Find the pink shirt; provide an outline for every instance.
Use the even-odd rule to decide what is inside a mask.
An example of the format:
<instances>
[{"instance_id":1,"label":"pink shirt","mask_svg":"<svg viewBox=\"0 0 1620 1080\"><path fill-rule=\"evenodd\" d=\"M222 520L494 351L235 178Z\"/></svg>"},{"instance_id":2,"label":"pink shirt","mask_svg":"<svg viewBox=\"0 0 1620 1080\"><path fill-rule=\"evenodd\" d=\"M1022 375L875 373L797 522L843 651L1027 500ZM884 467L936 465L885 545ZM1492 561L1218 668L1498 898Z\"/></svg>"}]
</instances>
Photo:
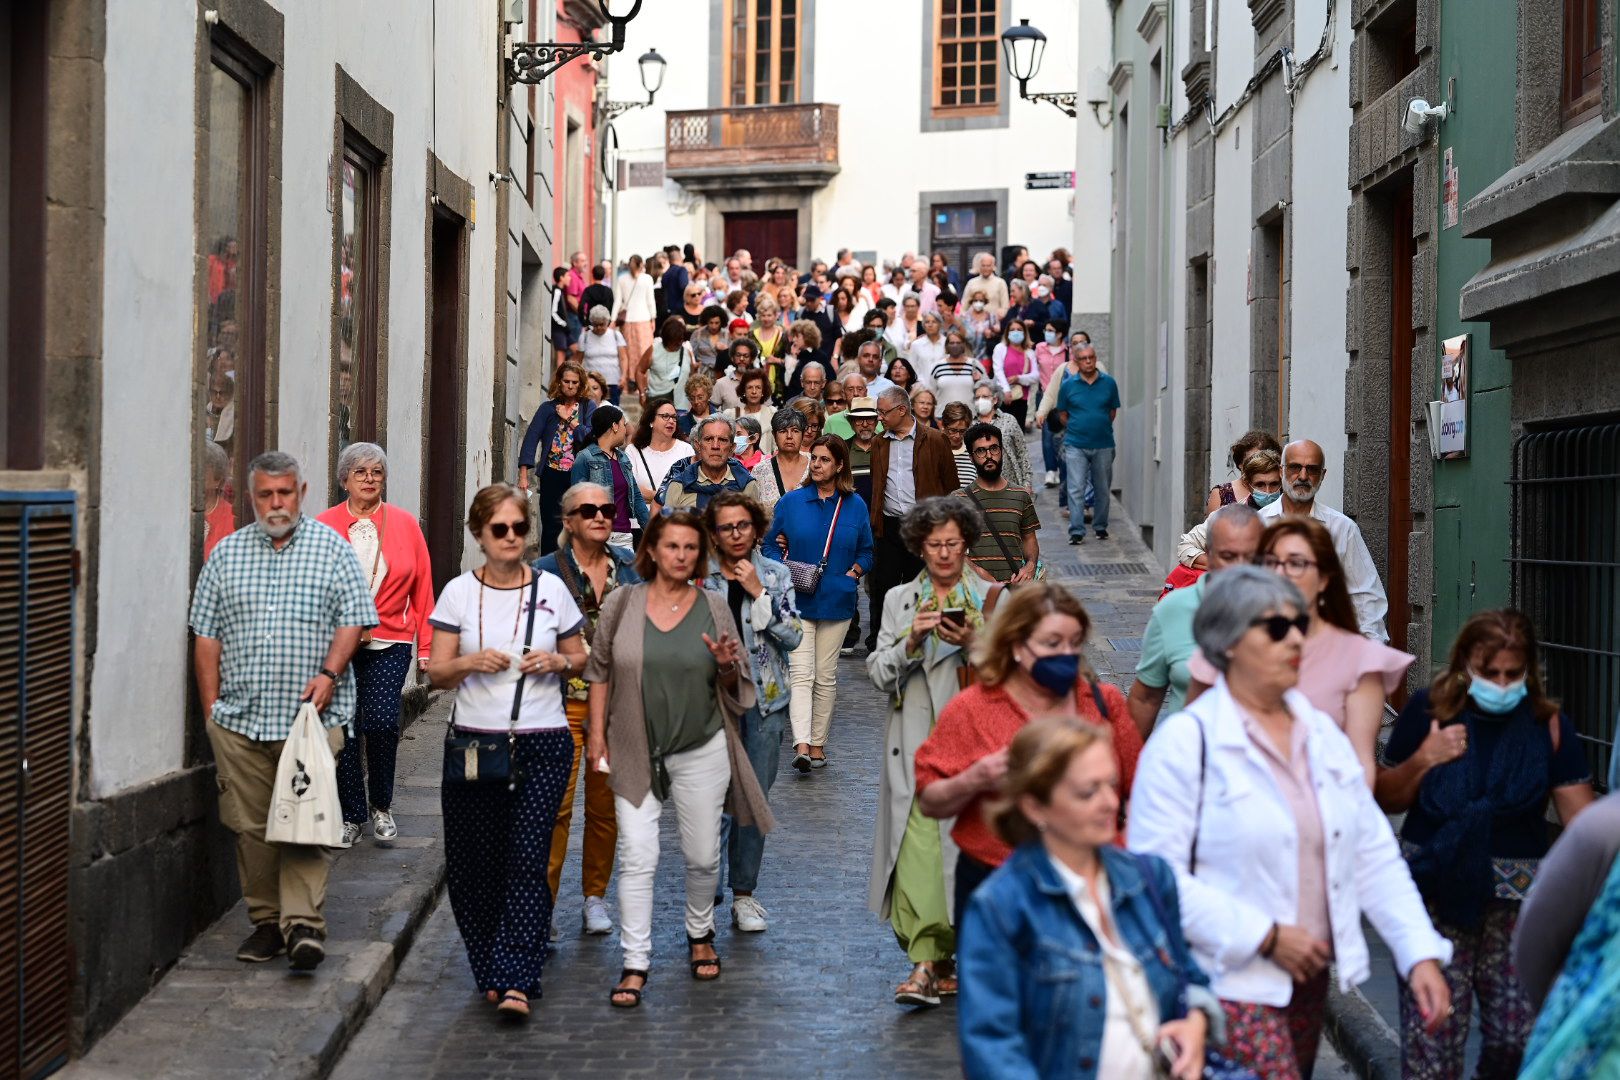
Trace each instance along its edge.
<instances>
[{"instance_id":1,"label":"pink shirt","mask_svg":"<svg viewBox=\"0 0 1620 1080\"><path fill-rule=\"evenodd\" d=\"M1257 721L1244 712L1242 717L1245 731L1266 761L1282 795L1290 808L1297 834L1299 874L1295 923L1319 941L1333 941L1326 891L1325 844L1320 814L1313 788L1304 724L1291 723L1289 756L1286 760Z\"/></svg>"},{"instance_id":2,"label":"pink shirt","mask_svg":"<svg viewBox=\"0 0 1620 1080\"><path fill-rule=\"evenodd\" d=\"M1306 639L1302 653L1297 687L1315 707L1328 714L1342 730L1346 723L1346 700L1367 673L1377 673L1381 678L1386 696L1394 691L1416 657L1326 623L1317 634ZM1188 664L1189 676L1206 685L1213 686L1219 673L1196 649Z\"/></svg>"},{"instance_id":3,"label":"pink shirt","mask_svg":"<svg viewBox=\"0 0 1620 1080\"><path fill-rule=\"evenodd\" d=\"M1055 348L1047 345L1044 341L1036 345L1035 352L1039 373L1040 386L1044 389L1051 380L1054 372L1069 361L1067 347L1061 346Z\"/></svg>"}]
</instances>

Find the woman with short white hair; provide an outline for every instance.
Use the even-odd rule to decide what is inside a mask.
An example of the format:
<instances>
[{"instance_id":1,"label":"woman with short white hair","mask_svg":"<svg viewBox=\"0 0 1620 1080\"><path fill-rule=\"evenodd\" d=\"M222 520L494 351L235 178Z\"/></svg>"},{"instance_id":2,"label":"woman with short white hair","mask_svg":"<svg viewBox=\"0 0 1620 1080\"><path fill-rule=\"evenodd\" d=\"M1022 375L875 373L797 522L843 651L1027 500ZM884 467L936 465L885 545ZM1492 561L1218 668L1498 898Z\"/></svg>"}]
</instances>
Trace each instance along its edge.
<instances>
[{"instance_id":1,"label":"woman with short white hair","mask_svg":"<svg viewBox=\"0 0 1620 1080\"><path fill-rule=\"evenodd\" d=\"M587 372L599 376L608 388L608 400L615 405L619 404L622 388L632 380L627 340L620 331L612 326L610 313L605 306L596 305L588 313L589 328L582 336L582 356Z\"/></svg>"}]
</instances>

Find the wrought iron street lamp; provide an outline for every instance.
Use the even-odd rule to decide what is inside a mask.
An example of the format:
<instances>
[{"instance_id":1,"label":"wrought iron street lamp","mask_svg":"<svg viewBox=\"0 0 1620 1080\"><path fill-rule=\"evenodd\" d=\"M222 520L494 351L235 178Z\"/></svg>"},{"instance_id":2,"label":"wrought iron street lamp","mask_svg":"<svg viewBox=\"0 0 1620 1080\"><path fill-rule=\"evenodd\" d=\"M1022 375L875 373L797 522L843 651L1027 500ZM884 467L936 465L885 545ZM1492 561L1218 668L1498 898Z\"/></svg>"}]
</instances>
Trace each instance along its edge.
<instances>
[{"instance_id":1,"label":"wrought iron street lamp","mask_svg":"<svg viewBox=\"0 0 1620 1080\"><path fill-rule=\"evenodd\" d=\"M646 101L609 101L601 102L599 107L604 122L610 122L618 116L628 111L651 105L662 84L667 64L664 58L654 49L650 49L638 59L641 82L648 95Z\"/></svg>"},{"instance_id":2,"label":"wrought iron street lamp","mask_svg":"<svg viewBox=\"0 0 1620 1080\"><path fill-rule=\"evenodd\" d=\"M601 42L590 40L574 43L536 42L514 43L507 64L508 78L513 83L538 83L549 77L571 61L586 56L600 62L609 54L623 51L626 24L638 14L644 0L597 0L598 6L611 28L610 40Z\"/></svg>"},{"instance_id":3,"label":"wrought iron street lamp","mask_svg":"<svg viewBox=\"0 0 1620 1080\"><path fill-rule=\"evenodd\" d=\"M1025 100L1050 103L1071 117L1077 116L1078 92L1046 93L1028 93L1027 84L1038 73L1047 41L1046 35L1031 25L1028 19L1021 19L1019 25L1007 28L1001 35L1005 63L1009 72L1018 83L1020 97Z\"/></svg>"}]
</instances>

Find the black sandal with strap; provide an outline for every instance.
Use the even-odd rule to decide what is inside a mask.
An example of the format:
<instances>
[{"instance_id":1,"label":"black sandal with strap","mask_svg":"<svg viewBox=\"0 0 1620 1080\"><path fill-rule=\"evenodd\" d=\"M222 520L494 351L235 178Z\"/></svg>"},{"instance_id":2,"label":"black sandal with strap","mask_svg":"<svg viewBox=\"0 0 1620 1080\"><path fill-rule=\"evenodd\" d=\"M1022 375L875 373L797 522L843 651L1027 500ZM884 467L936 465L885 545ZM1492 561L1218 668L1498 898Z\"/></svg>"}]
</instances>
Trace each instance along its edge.
<instances>
[{"instance_id":1,"label":"black sandal with strap","mask_svg":"<svg viewBox=\"0 0 1620 1080\"><path fill-rule=\"evenodd\" d=\"M693 978L699 981L712 981L720 977L722 967L720 958L717 953L714 957L706 959L690 959L689 961ZM701 945L712 944L715 939L715 934L712 929L705 936L698 938L687 937L689 948ZM712 975L699 975L699 969L711 967L715 970Z\"/></svg>"},{"instance_id":2,"label":"black sandal with strap","mask_svg":"<svg viewBox=\"0 0 1620 1080\"><path fill-rule=\"evenodd\" d=\"M641 977L643 986L636 988L615 987L610 993L610 1003L613 1007L624 1008L637 1008L641 1003L643 990L647 983L649 974L647 970L630 969L626 968L621 971L620 982L632 976ZM620 995L627 995L631 997L631 1001L623 1001L617 1000Z\"/></svg>"}]
</instances>

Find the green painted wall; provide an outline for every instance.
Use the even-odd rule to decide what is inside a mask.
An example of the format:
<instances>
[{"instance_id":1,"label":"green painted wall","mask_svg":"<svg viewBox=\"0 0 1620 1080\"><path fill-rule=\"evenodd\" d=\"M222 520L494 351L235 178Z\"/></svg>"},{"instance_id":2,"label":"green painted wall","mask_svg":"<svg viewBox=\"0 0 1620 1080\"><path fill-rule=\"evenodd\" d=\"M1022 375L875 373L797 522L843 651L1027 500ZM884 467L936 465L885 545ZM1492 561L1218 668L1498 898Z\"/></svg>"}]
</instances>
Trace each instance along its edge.
<instances>
[{"instance_id":1,"label":"green painted wall","mask_svg":"<svg viewBox=\"0 0 1620 1080\"><path fill-rule=\"evenodd\" d=\"M1511 437L1509 420L1510 364L1502 353L1489 349L1489 324L1461 322L1457 311L1461 288L1490 259L1489 241L1464 238L1456 226L1438 231L1436 351L1434 398L1439 398L1440 342L1458 334L1471 334L1469 459L1434 462L1434 607L1432 657L1442 663L1462 623L1475 611L1507 605L1509 598L1510 507ZM1461 206L1514 166L1517 6L1515 0L1444 0L1441 11L1440 88L1443 98L1455 78L1454 112L1440 127L1440 148L1453 150ZM1435 204L1444 226L1444 168Z\"/></svg>"}]
</instances>

